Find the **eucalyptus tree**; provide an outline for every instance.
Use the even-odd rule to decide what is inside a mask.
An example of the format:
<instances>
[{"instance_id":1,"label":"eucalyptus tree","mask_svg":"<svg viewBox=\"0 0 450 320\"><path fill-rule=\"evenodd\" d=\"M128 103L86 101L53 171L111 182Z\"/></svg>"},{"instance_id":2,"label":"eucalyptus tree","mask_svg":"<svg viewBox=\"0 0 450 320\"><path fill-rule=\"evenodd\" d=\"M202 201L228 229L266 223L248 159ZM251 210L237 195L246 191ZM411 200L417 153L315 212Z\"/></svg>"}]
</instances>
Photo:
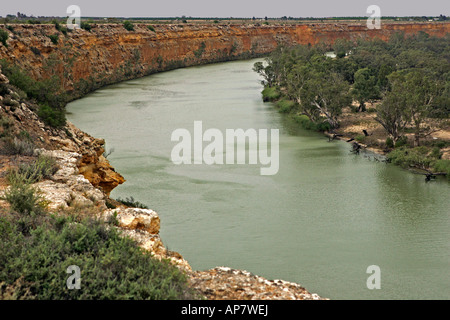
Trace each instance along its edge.
<instances>
[{"instance_id":1,"label":"eucalyptus tree","mask_svg":"<svg viewBox=\"0 0 450 320\"><path fill-rule=\"evenodd\" d=\"M351 97L349 93L349 84L345 81L341 75L333 72L325 73L313 71L305 82L304 86L301 90L301 96L300 98L302 111L309 116L312 121L318 122L318 116L324 116L332 129L338 128L339 124L338 118L341 114L343 108L351 104Z\"/></svg>"},{"instance_id":2,"label":"eucalyptus tree","mask_svg":"<svg viewBox=\"0 0 450 320\"><path fill-rule=\"evenodd\" d=\"M406 109L407 117L409 118L414 129L415 144L417 147L420 143L420 139L421 135L431 132L431 129L427 120L432 114L436 102L444 91L444 85L441 81L431 78L424 70L418 69L414 69L403 76L404 85L406 90L401 93L405 96L406 102Z\"/></svg>"},{"instance_id":3,"label":"eucalyptus tree","mask_svg":"<svg viewBox=\"0 0 450 320\"><path fill-rule=\"evenodd\" d=\"M354 82L352 90L352 94L355 99L360 103L358 110L362 112L366 111L365 103L379 98L379 88L377 84L378 80L376 76L373 75L369 68L362 68L357 71L354 76Z\"/></svg>"},{"instance_id":4,"label":"eucalyptus tree","mask_svg":"<svg viewBox=\"0 0 450 320\"><path fill-rule=\"evenodd\" d=\"M432 78L423 70L419 69L404 71L396 71L389 76L390 90L386 92L381 104L377 109L377 115L376 119L385 129L391 136L394 142L398 140L402 132L409 123L413 126L415 146L420 145L420 136L431 131L429 124L429 117L432 116L437 104L442 101L446 88L445 83Z\"/></svg>"}]
</instances>

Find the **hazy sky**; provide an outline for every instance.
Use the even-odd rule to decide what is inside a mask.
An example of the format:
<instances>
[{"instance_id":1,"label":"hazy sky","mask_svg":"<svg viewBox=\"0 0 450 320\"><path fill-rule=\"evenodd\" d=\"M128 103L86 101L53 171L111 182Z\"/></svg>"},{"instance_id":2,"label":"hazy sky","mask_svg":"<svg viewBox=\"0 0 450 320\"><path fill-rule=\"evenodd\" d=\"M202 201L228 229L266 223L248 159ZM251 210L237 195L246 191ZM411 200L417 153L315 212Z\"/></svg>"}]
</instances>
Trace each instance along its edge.
<instances>
[{"instance_id":1,"label":"hazy sky","mask_svg":"<svg viewBox=\"0 0 450 320\"><path fill-rule=\"evenodd\" d=\"M66 10L69 5L78 5L81 9L81 16L124 17L179 17L183 15L195 17L279 17L283 16L302 17L358 16L368 16L365 11L369 5L378 5L381 9L381 15L388 16L420 16L424 15L435 16L442 14L450 16L450 0L444 0L318 0L188 0L58 0L2 0L0 7L0 15L4 17L8 14L15 14L19 11L28 15L41 16L67 16Z\"/></svg>"}]
</instances>

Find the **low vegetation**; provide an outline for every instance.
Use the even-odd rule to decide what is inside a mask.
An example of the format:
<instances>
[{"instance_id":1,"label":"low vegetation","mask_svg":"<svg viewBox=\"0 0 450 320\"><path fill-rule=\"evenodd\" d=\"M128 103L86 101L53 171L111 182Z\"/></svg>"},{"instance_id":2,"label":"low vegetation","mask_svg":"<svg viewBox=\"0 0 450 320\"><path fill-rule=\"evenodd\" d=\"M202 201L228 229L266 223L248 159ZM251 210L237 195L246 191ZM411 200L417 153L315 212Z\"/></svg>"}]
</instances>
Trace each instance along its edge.
<instances>
[{"instance_id":1,"label":"low vegetation","mask_svg":"<svg viewBox=\"0 0 450 320\"><path fill-rule=\"evenodd\" d=\"M122 236L114 226L113 221L105 222L89 217L81 212L77 214L65 212L49 213L46 209L46 202L39 196L39 191L30 184L30 178L14 180L3 197L9 204L9 210L1 209L0 220L0 299L74 300L98 300L102 299L115 300L139 300L150 299L159 300L182 299L198 299L197 293L189 287L186 275L167 261L154 258L130 239ZM80 290L70 290L67 285L69 276L67 272L69 266L77 266L81 272Z\"/></svg>"},{"instance_id":2,"label":"low vegetation","mask_svg":"<svg viewBox=\"0 0 450 320\"><path fill-rule=\"evenodd\" d=\"M39 107L38 114L43 121L48 125L57 128L64 126L66 122L65 113L65 106L68 100L67 95L61 91L61 81L59 77L55 76L37 81L32 78L24 71L17 66L11 64L5 60L0 60L0 65L3 73L8 77L10 84L22 92L25 96L21 99L29 99L35 102Z\"/></svg>"},{"instance_id":3,"label":"low vegetation","mask_svg":"<svg viewBox=\"0 0 450 320\"><path fill-rule=\"evenodd\" d=\"M8 32L2 29L0 29L0 43L1 43L6 47L8 46L6 41L7 41L9 37Z\"/></svg>"},{"instance_id":4,"label":"low vegetation","mask_svg":"<svg viewBox=\"0 0 450 320\"><path fill-rule=\"evenodd\" d=\"M119 198L115 200L117 201L128 207L139 208L144 209L148 209L148 206L134 199L135 198L131 196L129 197L124 198L126 199Z\"/></svg>"},{"instance_id":5,"label":"low vegetation","mask_svg":"<svg viewBox=\"0 0 450 320\"><path fill-rule=\"evenodd\" d=\"M21 184L30 184L38 182L42 180L50 178L59 168L57 164L55 159L51 157L43 155L39 155L36 159L28 163L21 164L17 167L10 169L7 174L7 178L8 182L12 185Z\"/></svg>"},{"instance_id":6,"label":"low vegetation","mask_svg":"<svg viewBox=\"0 0 450 320\"><path fill-rule=\"evenodd\" d=\"M52 42L52 43L56 45L57 43L58 45L59 35L57 34L53 34L48 36Z\"/></svg>"},{"instance_id":7,"label":"low vegetation","mask_svg":"<svg viewBox=\"0 0 450 320\"><path fill-rule=\"evenodd\" d=\"M125 21L123 24L124 28L128 31L134 31L134 27L133 23L129 21Z\"/></svg>"}]
</instances>

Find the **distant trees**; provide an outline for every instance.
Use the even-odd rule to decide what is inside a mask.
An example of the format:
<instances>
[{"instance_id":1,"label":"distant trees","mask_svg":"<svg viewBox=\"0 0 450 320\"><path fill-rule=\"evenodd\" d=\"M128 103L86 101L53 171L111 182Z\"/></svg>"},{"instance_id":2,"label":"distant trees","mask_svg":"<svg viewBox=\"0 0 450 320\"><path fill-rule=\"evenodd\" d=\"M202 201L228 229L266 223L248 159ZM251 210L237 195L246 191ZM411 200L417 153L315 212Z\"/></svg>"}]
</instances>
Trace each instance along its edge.
<instances>
[{"instance_id":1,"label":"distant trees","mask_svg":"<svg viewBox=\"0 0 450 320\"><path fill-rule=\"evenodd\" d=\"M327 58L323 56L324 51L323 48L314 48L306 46L300 46L293 49L288 49L283 47L279 47L268 60L266 66L261 62L254 64L254 70L263 76L263 84L267 87L282 87L285 95L290 99L297 103L298 108L293 110L305 115L314 122L319 123L324 121L328 122L331 128L336 128L339 126L338 117L341 113L343 107L350 105L351 99L349 92L350 85L341 74L334 72L330 72L330 66Z\"/></svg>"},{"instance_id":2,"label":"distant trees","mask_svg":"<svg viewBox=\"0 0 450 320\"><path fill-rule=\"evenodd\" d=\"M394 34L389 41L359 39L354 42L343 39L337 39L331 47L320 43L314 46L304 45L288 48L281 45L266 59L265 63L259 62L254 65L254 70L262 76L265 89L265 99L272 97L295 102L295 107L288 109L293 113L306 116L315 123L328 122L333 129L339 127L339 117L344 107L351 105L352 100L360 104L354 111L361 112L366 111L366 102L380 101L376 109L376 119L388 133L393 142L397 142L407 129L414 134L415 145L419 145L421 138L432 131L431 124L450 117L450 66L448 52L450 52L450 37L438 38L430 36L422 31L408 38L402 33ZM328 58L325 53L331 50L337 53L336 58Z\"/></svg>"}]
</instances>

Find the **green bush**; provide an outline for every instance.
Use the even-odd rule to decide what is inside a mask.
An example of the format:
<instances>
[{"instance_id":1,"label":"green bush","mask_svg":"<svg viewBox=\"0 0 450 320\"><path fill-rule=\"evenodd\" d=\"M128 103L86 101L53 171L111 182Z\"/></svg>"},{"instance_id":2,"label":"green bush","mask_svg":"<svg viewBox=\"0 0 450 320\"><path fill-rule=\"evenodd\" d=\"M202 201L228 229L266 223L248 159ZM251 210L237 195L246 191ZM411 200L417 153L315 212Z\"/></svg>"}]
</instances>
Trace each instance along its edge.
<instances>
[{"instance_id":1,"label":"green bush","mask_svg":"<svg viewBox=\"0 0 450 320\"><path fill-rule=\"evenodd\" d=\"M356 141L362 143L364 143L366 139L366 136L364 135L357 135L355 138Z\"/></svg>"},{"instance_id":2,"label":"green bush","mask_svg":"<svg viewBox=\"0 0 450 320\"><path fill-rule=\"evenodd\" d=\"M132 23L129 21L125 21L123 24L124 28L128 31L134 31L134 27L133 23Z\"/></svg>"},{"instance_id":3,"label":"green bush","mask_svg":"<svg viewBox=\"0 0 450 320\"><path fill-rule=\"evenodd\" d=\"M65 111L66 110L53 108L46 104L42 104L39 109L38 114L40 118L44 121L44 123L52 127L57 128L63 127L66 124Z\"/></svg>"},{"instance_id":4,"label":"green bush","mask_svg":"<svg viewBox=\"0 0 450 320\"><path fill-rule=\"evenodd\" d=\"M8 85L2 82L1 84L0 82L0 96L4 96L8 94L9 94L9 90Z\"/></svg>"},{"instance_id":5,"label":"green bush","mask_svg":"<svg viewBox=\"0 0 450 320\"><path fill-rule=\"evenodd\" d=\"M281 99L276 104L276 105L278 108L280 113L288 113L292 111L295 106L295 102L291 100Z\"/></svg>"},{"instance_id":6,"label":"green bush","mask_svg":"<svg viewBox=\"0 0 450 320\"><path fill-rule=\"evenodd\" d=\"M433 168L435 172L443 172L447 174L447 177L450 181L450 160L445 159L441 159L439 160L438 160L434 163Z\"/></svg>"},{"instance_id":7,"label":"green bush","mask_svg":"<svg viewBox=\"0 0 450 320\"><path fill-rule=\"evenodd\" d=\"M304 115L298 115L294 116L294 118L299 124L303 129L321 132L330 131L331 127L329 123L324 121L317 123L313 122L308 116Z\"/></svg>"},{"instance_id":8,"label":"green bush","mask_svg":"<svg viewBox=\"0 0 450 320\"><path fill-rule=\"evenodd\" d=\"M37 159L30 163L26 164L21 164L18 168L10 169L7 174L7 178L9 183L13 184L18 183L35 183L41 181L41 180L50 178L59 168L57 164L55 159L49 156L39 155Z\"/></svg>"},{"instance_id":9,"label":"green bush","mask_svg":"<svg viewBox=\"0 0 450 320\"><path fill-rule=\"evenodd\" d=\"M450 141L440 140L433 142L433 146L435 146L441 149L450 146Z\"/></svg>"},{"instance_id":10,"label":"green bush","mask_svg":"<svg viewBox=\"0 0 450 320\"><path fill-rule=\"evenodd\" d=\"M155 32L156 32L155 29L152 25L148 25L147 28L152 31Z\"/></svg>"},{"instance_id":11,"label":"green bush","mask_svg":"<svg viewBox=\"0 0 450 320\"><path fill-rule=\"evenodd\" d=\"M19 181L13 183L5 192L4 197L1 199L7 201L11 205L11 210L18 213L22 215L27 215L40 214L44 212L45 203L39 195L38 191L28 183L24 183Z\"/></svg>"},{"instance_id":12,"label":"green bush","mask_svg":"<svg viewBox=\"0 0 450 320\"><path fill-rule=\"evenodd\" d=\"M130 197L126 197L125 200L120 198L119 198L115 200L125 205L126 206L135 208L148 209L148 206L137 201L131 196Z\"/></svg>"},{"instance_id":13,"label":"green bush","mask_svg":"<svg viewBox=\"0 0 450 320\"><path fill-rule=\"evenodd\" d=\"M386 142L386 147L388 148L392 148L394 147L394 143L392 138L388 137L387 139L386 137L386 141L385 144Z\"/></svg>"},{"instance_id":14,"label":"green bush","mask_svg":"<svg viewBox=\"0 0 450 320\"><path fill-rule=\"evenodd\" d=\"M62 27L61 26L57 20L52 20L52 24L56 25L55 26L55 29L59 31L61 31Z\"/></svg>"},{"instance_id":15,"label":"green bush","mask_svg":"<svg viewBox=\"0 0 450 320\"><path fill-rule=\"evenodd\" d=\"M404 146L408 144L408 140L406 136L403 136L399 138L395 143L395 148L399 148Z\"/></svg>"},{"instance_id":16,"label":"green bush","mask_svg":"<svg viewBox=\"0 0 450 320\"><path fill-rule=\"evenodd\" d=\"M433 147L431 152L430 155L433 158L440 159L442 157L442 153L439 147Z\"/></svg>"},{"instance_id":17,"label":"green bush","mask_svg":"<svg viewBox=\"0 0 450 320\"><path fill-rule=\"evenodd\" d=\"M32 141L28 140L18 139L20 138L16 137L6 136L8 137L3 137L2 140L3 144L2 153L8 155L20 155L29 156L33 155L35 147L35 146Z\"/></svg>"},{"instance_id":18,"label":"green bush","mask_svg":"<svg viewBox=\"0 0 450 320\"><path fill-rule=\"evenodd\" d=\"M118 231L109 225L93 219L83 219L66 215L47 215L34 218L30 227L24 234L16 217L0 217L0 283L4 283L2 287L13 286L22 278L22 283L13 290L17 299L28 298L43 300L145 300L195 299L198 295L189 287L186 275L167 261L159 261L141 248L131 239L120 236ZM80 290L69 290L66 285L70 275L67 270L70 265L79 266L81 274Z\"/></svg>"},{"instance_id":19,"label":"green bush","mask_svg":"<svg viewBox=\"0 0 450 320\"><path fill-rule=\"evenodd\" d=\"M437 159L430 155L430 149L424 146L412 148L410 148L403 146L395 149L387 155L388 161L405 168L413 167L423 169L430 168L434 164Z\"/></svg>"},{"instance_id":20,"label":"green bush","mask_svg":"<svg viewBox=\"0 0 450 320\"><path fill-rule=\"evenodd\" d=\"M30 49L35 55L40 56L41 54L41 52L38 48L31 46Z\"/></svg>"},{"instance_id":21,"label":"green bush","mask_svg":"<svg viewBox=\"0 0 450 320\"><path fill-rule=\"evenodd\" d=\"M59 37L58 34L52 34L54 35L50 35L48 36L52 42L52 43L56 45L57 44L58 44Z\"/></svg>"},{"instance_id":22,"label":"green bush","mask_svg":"<svg viewBox=\"0 0 450 320\"><path fill-rule=\"evenodd\" d=\"M9 37L8 32L2 29L0 29L0 42L6 47L8 47L7 42L6 42Z\"/></svg>"},{"instance_id":23,"label":"green bush","mask_svg":"<svg viewBox=\"0 0 450 320\"><path fill-rule=\"evenodd\" d=\"M274 101L280 98L281 94L280 93L276 87L265 87L262 92L263 101L267 102L268 101Z\"/></svg>"},{"instance_id":24,"label":"green bush","mask_svg":"<svg viewBox=\"0 0 450 320\"><path fill-rule=\"evenodd\" d=\"M92 28L92 27L89 23L85 22L81 22L81 23L80 27L85 30L90 32Z\"/></svg>"}]
</instances>

